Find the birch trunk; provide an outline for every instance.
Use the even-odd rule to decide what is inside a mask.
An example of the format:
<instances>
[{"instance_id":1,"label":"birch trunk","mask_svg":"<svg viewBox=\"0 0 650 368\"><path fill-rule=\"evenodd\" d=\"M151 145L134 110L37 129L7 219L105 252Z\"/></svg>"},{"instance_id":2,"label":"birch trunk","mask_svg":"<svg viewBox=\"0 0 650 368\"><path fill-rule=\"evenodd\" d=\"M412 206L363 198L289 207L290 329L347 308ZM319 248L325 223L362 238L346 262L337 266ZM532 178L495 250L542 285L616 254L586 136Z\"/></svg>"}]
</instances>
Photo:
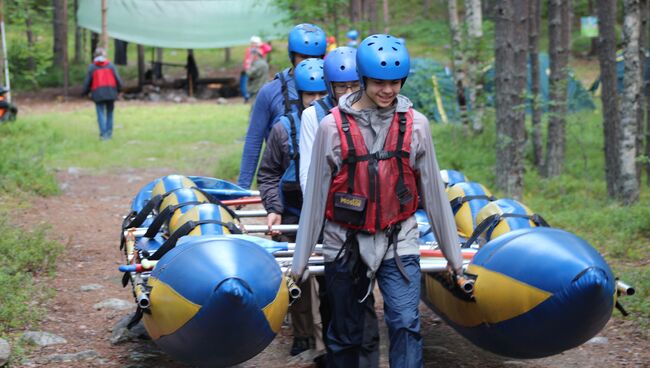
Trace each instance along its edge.
<instances>
[{"instance_id":1,"label":"birch trunk","mask_svg":"<svg viewBox=\"0 0 650 368\"><path fill-rule=\"evenodd\" d=\"M482 26L482 12L480 0L465 0L466 19L468 40L467 65L468 71L467 75L468 99L468 104L471 108L472 131L480 133L483 129L482 123L483 107L479 100L482 91L480 63L480 54L481 40L483 35Z\"/></svg>"},{"instance_id":2,"label":"birch trunk","mask_svg":"<svg viewBox=\"0 0 650 368\"><path fill-rule=\"evenodd\" d=\"M641 95L641 85L642 81L641 64L639 56L639 40L641 25L640 0L624 0L624 22L623 26L624 44L624 89L621 104L621 119L619 148L620 172L620 186L619 197L622 202L627 205L635 203L639 196L639 188L637 179L636 162L637 153L636 144L638 133L638 123Z\"/></svg>"},{"instance_id":3,"label":"birch trunk","mask_svg":"<svg viewBox=\"0 0 650 368\"><path fill-rule=\"evenodd\" d=\"M497 137L496 144L496 185L505 195L519 199L522 195L524 170L523 151L525 140L525 111L523 107L527 76L528 22L529 5L527 0L501 0L495 6L495 65Z\"/></svg>"},{"instance_id":4,"label":"birch trunk","mask_svg":"<svg viewBox=\"0 0 650 368\"><path fill-rule=\"evenodd\" d=\"M458 15L457 2L456 0L447 0L450 33L452 38L451 47L454 81L456 88L457 98L460 107L461 119L463 126L467 128L468 125L466 100L464 90L467 83L465 74L464 65L463 53L461 49L462 43L462 36L460 31L460 27Z\"/></svg>"}]
</instances>

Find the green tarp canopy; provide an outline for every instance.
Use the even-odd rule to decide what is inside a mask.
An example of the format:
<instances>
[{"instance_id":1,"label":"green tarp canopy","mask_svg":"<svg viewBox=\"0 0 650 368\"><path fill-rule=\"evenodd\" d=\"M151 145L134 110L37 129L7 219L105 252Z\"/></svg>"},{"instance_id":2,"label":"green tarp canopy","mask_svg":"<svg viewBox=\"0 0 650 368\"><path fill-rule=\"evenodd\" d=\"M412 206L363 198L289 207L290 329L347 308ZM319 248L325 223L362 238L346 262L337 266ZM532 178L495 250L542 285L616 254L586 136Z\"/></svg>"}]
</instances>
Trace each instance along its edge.
<instances>
[{"instance_id":1,"label":"green tarp canopy","mask_svg":"<svg viewBox=\"0 0 650 368\"><path fill-rule=\"evenodd\" d=\"M252 35L259 35L265 40L286 37L290 28L279 23L285 14L278 8L272 5L270 0L107 0L107 25L109 37L142 45L166 48L197 49L202 48L221 48L248 44ZM80 0L77 15L79 26L100 33L101 29L101 0Z\"/></svg>"}]
</instances>

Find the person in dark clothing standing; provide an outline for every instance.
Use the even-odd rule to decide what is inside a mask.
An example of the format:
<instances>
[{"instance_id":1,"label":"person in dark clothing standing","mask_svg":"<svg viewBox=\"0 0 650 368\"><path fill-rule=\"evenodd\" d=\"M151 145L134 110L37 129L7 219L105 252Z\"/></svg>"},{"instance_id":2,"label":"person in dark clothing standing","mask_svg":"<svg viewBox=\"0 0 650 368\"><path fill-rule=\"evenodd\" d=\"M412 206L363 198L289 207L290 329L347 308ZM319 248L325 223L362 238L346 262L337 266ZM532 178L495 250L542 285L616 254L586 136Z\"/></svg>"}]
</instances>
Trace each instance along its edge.
<instances>
[{"instance_id":1,"label":"person in dark clothing standing","mask_svg":"<svg viewBox=\"0 0 650 368\"><path fill-rule=\"evenodd\" d=\"M114 102L118 96L118 92L121 88L122 82L114 65L107 59L105 50L101 48L97 48L94 54L94 58L93 63L89 66L84 83L83 90L84 97L90 93L92 98L96 105L97 117L101 140L106 140L111 139L113 127L113 118Z\"/></svg>"}]
</instances>

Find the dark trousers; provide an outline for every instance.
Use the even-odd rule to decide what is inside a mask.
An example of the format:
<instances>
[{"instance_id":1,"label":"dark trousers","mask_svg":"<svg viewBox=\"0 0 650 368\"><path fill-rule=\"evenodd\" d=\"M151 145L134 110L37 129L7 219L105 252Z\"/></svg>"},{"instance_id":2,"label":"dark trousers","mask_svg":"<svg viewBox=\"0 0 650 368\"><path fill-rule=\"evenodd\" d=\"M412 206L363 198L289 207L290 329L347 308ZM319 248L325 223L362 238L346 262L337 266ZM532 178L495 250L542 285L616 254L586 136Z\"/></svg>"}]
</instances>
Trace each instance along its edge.
<instances>
[{"instance_id":1,"label":"dark trousers","mask_svg":"<svg viewBox=\"0 0 650 368\"><path fill-rule=\"evenodd\" d=\"M324 264L329 302L332 314L327 336L328 340L328 363L330 367L378 367L378 361L367 359L369 353L373 348L376 355L378 348L378 339L376 316L374 322L374 332L372 318L369 313L371 308L374 316L374 306L367 301L363 303L358 302L366 293L369 281L365 276L356 279L351 273L349 265L339 261ZM419 316L420 276L419 255L399 257L410 280L406 280L400 272L394 259L384 261L375 275L384 300L385 321L388 327L390 342L389 360L391 367L408 368L419 368L423 366ZM365 273L365 264L358 274Z\"/></svg>"}]
</instances>

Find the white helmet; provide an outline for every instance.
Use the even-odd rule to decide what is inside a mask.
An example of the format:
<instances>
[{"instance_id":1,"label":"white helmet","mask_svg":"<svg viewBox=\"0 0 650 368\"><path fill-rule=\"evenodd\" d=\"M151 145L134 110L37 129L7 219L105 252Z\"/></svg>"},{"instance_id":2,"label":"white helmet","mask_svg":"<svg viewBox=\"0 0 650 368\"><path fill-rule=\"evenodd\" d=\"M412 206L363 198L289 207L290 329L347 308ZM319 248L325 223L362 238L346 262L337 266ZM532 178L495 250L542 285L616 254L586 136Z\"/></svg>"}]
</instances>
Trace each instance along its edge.
<instances>
[{"instance_id":1,"label":"white helmet","mask_svg":"<svg viewBox=\"0 0 650 368\"><path fill-rule=\"evenodd\" d=\"M252 36L250 40L251 43L256 45L260 45L262 42L261 38L258 36Z\"/></svg>"}]
</instances>

